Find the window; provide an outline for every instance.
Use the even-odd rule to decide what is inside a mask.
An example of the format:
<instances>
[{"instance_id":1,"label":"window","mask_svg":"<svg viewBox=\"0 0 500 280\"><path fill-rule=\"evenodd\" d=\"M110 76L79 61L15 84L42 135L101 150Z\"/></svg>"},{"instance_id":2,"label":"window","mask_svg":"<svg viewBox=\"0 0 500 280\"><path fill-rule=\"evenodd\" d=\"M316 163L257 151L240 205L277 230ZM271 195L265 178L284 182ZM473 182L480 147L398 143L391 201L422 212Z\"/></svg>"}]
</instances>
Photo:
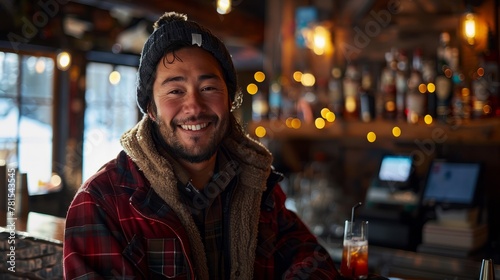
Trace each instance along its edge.
<instances>
[{"instance_id":1,"label":"window","mask_svg":"<svg viewBox=\"0 0 500 280\"><path fill-rule=\"evenodd\" d=\"M54 87L54 58L40 56L24 55L6 52L0 52L0 128L0 163L9 167L18 168L18 172L27 174L27 184L30 195L35 194L40 194L59 189L60 183L54 184L52 178L53 103Z\"/></svg>"},{"instance_id":2,"label":"window","mask_svg":"<svg viewBox=\"0 0 500 280\"><path fill-rule=\"evenodd\" d=\"M139 112L136 102L136 68L129 66L114 66L110 64L93 62L87 65L86 84L86 105L84 121L83 170L82 171L83 180L87 179L91 176L101 167L107 162L116 157L122 149L120 142L120 138L122 134L134 126L138 120Z\"/></svg>"}]
</instances>

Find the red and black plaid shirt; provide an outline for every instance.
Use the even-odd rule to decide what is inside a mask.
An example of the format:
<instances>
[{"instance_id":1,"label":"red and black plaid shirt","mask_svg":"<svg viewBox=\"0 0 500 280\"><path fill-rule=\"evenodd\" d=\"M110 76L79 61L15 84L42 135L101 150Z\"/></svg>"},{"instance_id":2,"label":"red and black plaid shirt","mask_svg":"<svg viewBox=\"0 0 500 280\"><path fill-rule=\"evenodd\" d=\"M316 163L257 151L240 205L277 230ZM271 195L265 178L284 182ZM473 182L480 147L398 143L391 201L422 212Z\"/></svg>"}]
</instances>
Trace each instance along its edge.
<instances>
[{"instance_id":1,"label":"red and black plaid shirt","mask_svg":"<svg viewBox=\"0 0 500 280\"><path fill-rule=\"evenodd\" d=\"M225 267L229 265L223 260L228 257L223 254L229 246L227 239L228 234L225 233L228 216L228 210L230 196L236 184L237 180L235 175L237 167L227 160L225 153L220 153L217 161L215 173L212 177L212 179L203 190L196 189L189 181L186 183L179 181L178 187L185 203L188 204L190 209L193 209L192 215L201 235L204 246L208 264L210 279L229 279L225 272Z\"/></svg>"},{"instance_id":2,"label":"red and black plaid shirt","mask_svg":"<svg viewBox=\"0 0 500 280\"><path fill-rule=\"evenodd\" d=\"M196 269L193 265L192 252L186 230L173 210L153 191L144 175L126 154L122 152L93 177L85 183L76 195L67 214L64 245L64 273L66 279L195 279ZM316 239L298 217L284 206L286 197L277 183L281 177L273 172L268 179L268 189L263 193L258 229L258 238L254 266L253 278L261 280L272 279L335 279L339 277L333 261L324 248L319 245ZM222 269L226 273L229 268L224 265L236 260L224 260ZM214 235L205 233L205 237Z\"/></svg>"}]
</instances>

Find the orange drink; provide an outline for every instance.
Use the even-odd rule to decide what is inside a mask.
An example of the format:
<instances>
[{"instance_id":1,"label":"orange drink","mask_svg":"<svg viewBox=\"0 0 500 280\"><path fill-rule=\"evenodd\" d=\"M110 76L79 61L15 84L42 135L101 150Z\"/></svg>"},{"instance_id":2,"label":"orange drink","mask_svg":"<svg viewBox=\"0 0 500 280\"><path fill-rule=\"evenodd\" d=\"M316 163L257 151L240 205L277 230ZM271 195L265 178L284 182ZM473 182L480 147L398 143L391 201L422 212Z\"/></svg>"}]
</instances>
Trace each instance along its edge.
<instances>
[{"instance_id":1,"label":"orange drink","mask_svg":"<svg viewBox=\"0 0 500 280\"><path fill-rule=\"evenodd\" d=\"M368 242L367 235L368 221L350 223L350 221L346 221L345 233L344 234L342 259L340 271L343 277L351 279L366 279L368 276Z\"/></svg>"}]
</instances>

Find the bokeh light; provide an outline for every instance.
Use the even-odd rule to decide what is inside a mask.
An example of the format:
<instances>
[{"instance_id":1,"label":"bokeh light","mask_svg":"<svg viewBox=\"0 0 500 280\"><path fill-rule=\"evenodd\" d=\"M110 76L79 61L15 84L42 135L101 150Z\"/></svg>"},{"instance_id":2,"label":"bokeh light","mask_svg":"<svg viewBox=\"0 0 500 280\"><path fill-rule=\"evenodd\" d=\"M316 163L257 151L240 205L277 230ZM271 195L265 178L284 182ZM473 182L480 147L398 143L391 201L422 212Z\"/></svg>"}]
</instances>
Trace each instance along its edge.
<instances>
[{"instance_id":1,"label":"bokeh light","mask_svg":"<svg viewBox=\"0 0 500 280\"><path fill-rule=\"evenodd\" d=\"M256 84L252 83L251 83L247 85L247 92L252 95L256 94L258 91L258 86Z\"/></svg>"},{"instance_id":2,"label":"bokeh light","mask_svg":"<svg viewBox=\"0 0 500 280\"><path fill-rule=\"evenodd\" d=\"M325 123L326 125L325 119L321 118L316 118L315 121L315 125L317 129L322 129L325 127Z\"/></svg>"},{"instance_id":3,"label":"bokeh light","mask_svg":"<svg viewBox=\"0 0 500 280\"><path fill-rule=\"evenodd\" d=\"M376 141L376 135L375 133L370 131L370 132L367 133L367 138L368 142L372 143Z\"/></svg>"},{"instance_id":4,"label":"bokeh light","mask_svg":"<svg viewBox=\"0 0 500 280\"><path fill-rule=\"evenodd\" d=\"M256 73L255 71L254 78L257 82L263 82L265 79L265 74L261 71L257 71Z\"/></svg>"},{"instance_id":5,"label":"bokeh light","mask_svg":"<svg viewBox=\"0 0 500 280\"><path fill-rule=\"evenodd\" d=\"M433 117L430 115L428 114L424 116L424 123L428 124L428 125L432 124L433 121Z\"/></svg>"},{"instance_id":6,"label":"bokeh light","mask_svg":"<svg viewBox=\"0 0 500 280\"><path fill-rule=\"evenodd\" d=\"M393 126L392 133L394 137L398 137L401 136L401 129L397 126L395 126L394 128Z\"/></svg>"},{"instance_id":7,"label":"bokeh light","mask_svg":"<svg viewBox=\"0 0 500 280\"><path fill-rule=\"evenodd\" d=\"M260 126L256 127L255 131L255 135L260 138L264 137L265 136L267 132L265 128L263 126Z\"/></svg>"}]
</instances>

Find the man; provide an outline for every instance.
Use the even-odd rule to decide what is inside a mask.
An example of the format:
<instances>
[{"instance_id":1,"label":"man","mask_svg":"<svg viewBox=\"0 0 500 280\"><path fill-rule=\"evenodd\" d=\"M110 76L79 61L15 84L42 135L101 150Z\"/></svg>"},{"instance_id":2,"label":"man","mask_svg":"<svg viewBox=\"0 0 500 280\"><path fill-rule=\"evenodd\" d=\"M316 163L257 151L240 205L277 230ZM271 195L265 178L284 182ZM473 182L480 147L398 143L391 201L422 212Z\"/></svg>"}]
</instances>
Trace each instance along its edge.
<instances>
[{"instance_id":1,"label":"man","mask_svg":"<svg viewBox=\"0 0 500 280\"><path fill-rule=\"evenodd\" d=\"M241 104L241 94L238 90L236 74L231 58L223 43L206 29L176 13L165 13L155 24L155 29L144 46L138 71L137 102L145 116L136 126L122 136L123 151L84 184L74 198L67 215L64 245L64 269L66 279L87 279L108 278L131 279L336 279L338 274L333 261L298 217L284 207L285 197L278 183L283 177L271 168L272 156L266 148L246 135L231 112Z\"/></svg>"}]
</instances>

